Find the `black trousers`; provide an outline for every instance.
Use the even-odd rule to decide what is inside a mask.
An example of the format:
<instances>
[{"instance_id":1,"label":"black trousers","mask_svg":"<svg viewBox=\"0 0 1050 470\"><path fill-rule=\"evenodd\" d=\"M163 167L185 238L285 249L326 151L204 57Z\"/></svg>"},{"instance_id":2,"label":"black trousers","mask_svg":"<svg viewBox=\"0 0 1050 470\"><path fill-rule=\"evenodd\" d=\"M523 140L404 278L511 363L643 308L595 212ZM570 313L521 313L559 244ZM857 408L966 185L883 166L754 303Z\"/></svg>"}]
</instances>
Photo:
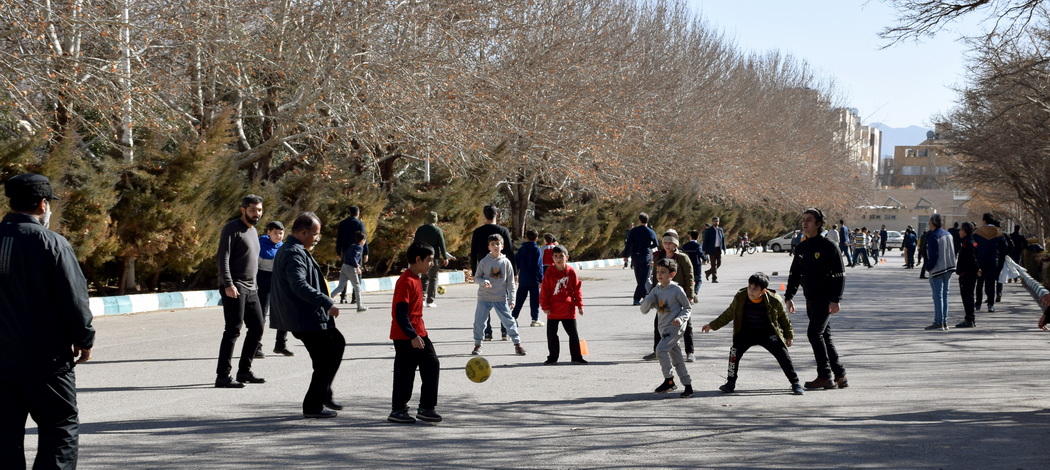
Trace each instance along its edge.
<instances>
[{"instance_id":1,"label":"black trousers","mask_svg":"<svg viewBox=\"0 0 1050 470\"><path fill-rule=\"evenodd\" d=\"M569 345L571 360L583 359L580 344L576 321L575 319L548 319L547 328L546 332L549 352L548 361L557 361L560 355L560 339L558 333L558 325L561 324L569 338Z\"/></svg>"},{"instance_id":2,"label":"black trousers","mask_svg":"<svg viewBox=\"0 0 1050 470\"><path fill-rule=\"evenodd\" d=\"M79 424L76 396L75 373L71 370L49 377L32 379L14 378L4 378L0 383L0 469L26 469L24 445L26 417L31 416L38 429L38 441L37 454L33 465L33 469L73 469L77 467Z\"/></svg>"},{"instance_id":3,"label":"black trousers","mask_svg":"<svg viewBox=\"0 0 1050 470\"><path fill-rule=\"evenodd\" d=\"M396 411L408 408L408 403L411 398L415 375L418 367L421 383L419 408L432 410L436 407L439 384L440 362L432 343L428 336L423 336L424 349L417 349L411 346L411 340L393 340L395 350L392 401L392 410Z\"/></svg>"},{"instance_id":4,"label":"black trousers","mask_svg":"<svg viewBox=\"0 0 1050 470\"><path fill-rule=\"evenodd\" d=\"M539 312L539 284L523 285L519 284L517 287L515 305L512 314L513 318L517 319L523 307L526 296L528 296L531 317L533 321L537 321Z\"/></svg>"},{"instance_id":5,"label":"black trousers","mask_svg":"<svg viewBox=\"0 0 1050 470\"><path fill-rule=\"evenodd\" d=\"M271 288L272 272L259 270L257 276L257 280L258 284L260 304L263 312L263 324L266 325L266 319L269 309L269 296ZM286 348L287 340L287 331L277 329L275 341L275 349L281 349ZM261 352L262 346L261 341L257 350Z\"/></svg>"},{"instance_id":6,"label":"black trousers","mask_svg":"<svg viewBox=\"0 0 1050 470\"><path fill-rule=\"evenodd\" d=\"M816 362L818 375L819 378L828 378L845 376L846 371L839 361L839 355L831 339L830 316L829 308L830 300L817 299L813 300L807 299L806 303L809 322L807 337L811 345Z\"/></svg>"},{"instance_id":7,"label":"black trousers","mask_svg":"<svg viewBox=\"0 0 1050 470\"><path fill-rule=\"evenodd\" d=\"M636 288L633 297L633 302L638 302L648 294L648 283L650 282L652 253L642 254L632 254L631 259L636 281Z\"/></svg>"},{"instance_id":8,"label":"black trousers","mask_svg":"<svg viewBox=\"0 0 1050 470\"><path fill-rule=\"evenodd\" d=\"M906 252L906 267L912 268L915 266L915 262L914 257L916 249L912 247L905 248Z\"/></svg>"},{"instance_id":9,"label":"black trousers","mask_svg":"<svg viewBox=\"0 0 1050 470\"><path fill-rule=\"evenodd\" d=\"M970 322L975 322L975 297L978 278L975 272L970 274L962 275L958 276L960 289L960 293L964 310L965 321Z\"/></svg>"},{"instance_id":10,"label":"black trousers","mask_svg":"<svg viewBox=\"0 0 1050 470\"><path fill-rule=\"evenodd\" d=\"M720 248L715 248L712 252L708 253L710 268L706 271L710 273L712 281L717 281L717 269L721 266L722 262L721 258L722 254Z\"/></svg>"},{"instance_id":11,"label":"black trousers","mask_svg":"<svg viewBox=\"0 0 1050 470\"><path fill-rule=\"evenodd\" d=\"M794 368L786 346L773 331L761 332L750 330L743 330L733 337L733 344L730 350L727 378L729 382L735 382L738 377L739 362L743 356L752 346L759 345L772 354L778 362L788 380L792 383L797 383L799 380Z\"/></svg>"},{"instance_id":12,"label":"black trousers","mask_svg":"<svg viewBox=\"0 0 1050 470\"><path fill-rule=\"evenodd\" d=\"M312 378L303 402L303 413L311 414L320 412L323 408L324 403L332 399L333 395L331 386L342 360L345 347L345 339L338 329L332 327L326 330L298 332L293 332L294 336L303 342L311 358L313 369Z\"/></svg>"},{"instance_id":13,"label":"black trousers","mask_svg":"<svg viewBox=\"0 0 1050 470\"><path fill-rule=\"evenodd\" d=\"M685 354L694 354L693 330L691 324L691 319L688 320L683 340L685 344ZM658 321L658 316L654 316L654 353L662 338L662 336L659 330Z\"/></svg>"},{"instance_id":14,"label":"black trousers","mask_svg":"<svg viewBox=\"0 0 1050 470\"><path fill-rule=\"evenodd\" d=\"M439 260L435 259L430 270L422 275L420 277L422 284L422 289L425 294L425 303L434 303L437 295L437 285L440 269Z\"/></svg>"},{"instance_id":15,"label":"black trousers","mask_svg":"<svg viewBox=\"0 0 1050 470\"><path fill-rule=\"evenodd\" d=\"M232 357L236 342L241 333L242 325L246 326L247 330L238 367L238 374L250 372L253 360L263 333L263 311L257 290L250 291L238 288L238 298L227 297L223 288L220 292L225 320L225 327L220 345L219 355L216 373L219 378L229 376L232 369Z\"/></svg>"},{"instance_id":16,"label":"black trousers","mask_svg":"<svg viewBox=\"0 0 1050 470\"><path fill-rule=\"evenodd\" d=\"M980 268L983 274L977 278L976 295L976 308L979 309L983 299L982 295L987 298L987 303L988 307L994 306L997 284L1000 273L998 266L994 265L982 265Z\"/></svg>"}]
</instances>

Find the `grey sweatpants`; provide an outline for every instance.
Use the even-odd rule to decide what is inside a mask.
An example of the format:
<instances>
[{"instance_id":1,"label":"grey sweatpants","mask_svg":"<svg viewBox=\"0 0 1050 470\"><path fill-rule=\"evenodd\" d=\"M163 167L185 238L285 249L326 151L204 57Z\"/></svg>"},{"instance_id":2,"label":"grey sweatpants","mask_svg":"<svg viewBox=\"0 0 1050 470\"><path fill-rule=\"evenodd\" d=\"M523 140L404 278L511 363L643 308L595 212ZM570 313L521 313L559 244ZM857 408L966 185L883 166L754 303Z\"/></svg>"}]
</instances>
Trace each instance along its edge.
<instances>
[{"instance_id":1,"label":"grey sweatpants","mask_svg":"<svg viewBox=\"0 0 1050 470\"><path fill-rule=\"evenodd\" d=\"M684 358L680 344L684 332L680 329L673 334L665 333L656 348L656 352L665 378L673 377L672 368L678 373L680 382L684 385L691 385L691 380L685 364Z\"/></svg>"}]
</instances>

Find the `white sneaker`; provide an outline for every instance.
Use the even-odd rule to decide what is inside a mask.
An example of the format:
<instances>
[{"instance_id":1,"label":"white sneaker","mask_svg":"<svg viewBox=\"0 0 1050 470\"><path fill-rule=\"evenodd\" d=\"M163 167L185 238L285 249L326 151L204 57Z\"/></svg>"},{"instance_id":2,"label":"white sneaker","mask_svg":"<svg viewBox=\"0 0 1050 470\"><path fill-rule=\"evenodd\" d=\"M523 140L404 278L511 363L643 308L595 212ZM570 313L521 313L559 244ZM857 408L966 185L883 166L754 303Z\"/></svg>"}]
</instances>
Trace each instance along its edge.
<instances>
[{"instance_id":1,"label":"white sneaker","mask_svg":"<svg viewBox=\"0 0 1050 470\"><path fill-rule=\"evenodd\" d=\"M368 310L368 307L366 306L361 306L356 309L359 312L363 312Z\"/></svg>"},{"instance_id":2,"label":"white sneaker","mask_svg":"<svg viewBox=\"0 0 1050 470\"><path fill-rule=\"evenodd\" d=\"M540 321L536 320L534 321L532 321L530 325L532 327L540 327L544 326L544 323Z\"/></svg>"},{"instance_id":3,"label":"white sneaker","mask_svg":"<svg viewBox=\"0 0 1050 470\"><path fill-rule=\"evenodd\" d=\"M426 307L436 307L436 303L432 302L426 304Z\"/></svg>"},{"instance_id":4,"label":"white sneaker","mask_svg":"<svg viewBox=\"0 0 1050 470\"><path fill-rule=\"evenodd\" d=\"M691 354L688 354L686 358L686 362L695 362L695 358L694 354L690 353Z\"/></svg>"}]
</instances>

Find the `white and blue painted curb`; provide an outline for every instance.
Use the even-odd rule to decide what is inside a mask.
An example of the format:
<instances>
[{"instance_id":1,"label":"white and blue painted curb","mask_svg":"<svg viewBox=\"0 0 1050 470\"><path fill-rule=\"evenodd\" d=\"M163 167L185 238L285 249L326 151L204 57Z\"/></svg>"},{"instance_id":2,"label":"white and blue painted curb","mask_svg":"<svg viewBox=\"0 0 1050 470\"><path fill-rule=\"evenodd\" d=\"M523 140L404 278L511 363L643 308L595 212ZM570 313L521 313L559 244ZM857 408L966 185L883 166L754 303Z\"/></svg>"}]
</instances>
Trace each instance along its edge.
<instances>
[{"instance_id":1,"label":"white and blue painted curb","mask_svg":"<svg viewBox=\"0 0 1050 470\"><path fill-rule=\"evenodd\" d=\"M93 297L89 299L92 316L116 315L219 306L221 297L217 288L209 290L102 297ZM390 276L386 277L362 279L361 292L392 291L399 276ZM623 259L605 259L601 260L576 262L568 263L576 269L580 270L623 265ZM461 284L466 282L466 277L463 271L447 271L439 273L438 284L443 285ZM339 282L329 281L329 290L334 289Z\"/></svg>"}]
</instances>

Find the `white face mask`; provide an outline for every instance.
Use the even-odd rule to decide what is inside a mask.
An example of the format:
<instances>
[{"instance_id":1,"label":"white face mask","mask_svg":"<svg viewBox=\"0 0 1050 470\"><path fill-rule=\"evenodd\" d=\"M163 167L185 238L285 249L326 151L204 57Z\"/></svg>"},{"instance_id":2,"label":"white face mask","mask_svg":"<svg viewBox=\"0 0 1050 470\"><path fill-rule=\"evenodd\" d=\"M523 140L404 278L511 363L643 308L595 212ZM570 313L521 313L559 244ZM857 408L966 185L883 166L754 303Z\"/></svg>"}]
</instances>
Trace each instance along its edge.
<instances>
[{"instance_id":1,"label":"white face mask","mask_svg":"<svg viewBox=\"0 0 1050 470\"><path fill-rule=\"evenodd\" d=\"M45 201L45 212L43 215L41 222L45 228L49 228L50 220L52 213L49 201Z\"/></svg>"}]
</instances>

